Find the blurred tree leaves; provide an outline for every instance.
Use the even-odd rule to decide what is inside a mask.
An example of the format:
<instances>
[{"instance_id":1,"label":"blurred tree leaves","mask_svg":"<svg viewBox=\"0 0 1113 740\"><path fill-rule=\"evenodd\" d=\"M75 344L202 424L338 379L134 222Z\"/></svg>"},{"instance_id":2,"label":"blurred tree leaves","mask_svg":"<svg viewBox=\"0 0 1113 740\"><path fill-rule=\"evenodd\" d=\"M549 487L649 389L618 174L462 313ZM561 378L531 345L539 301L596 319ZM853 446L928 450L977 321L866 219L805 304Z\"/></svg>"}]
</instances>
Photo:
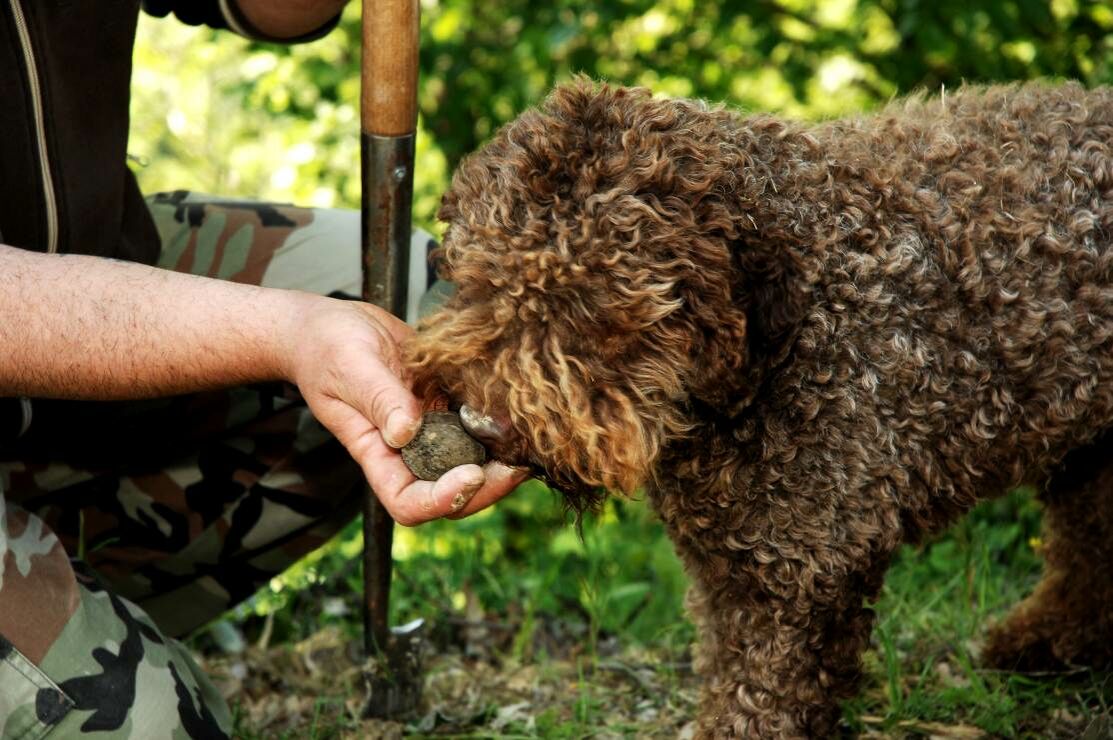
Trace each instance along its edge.
<instances>
[{"instance_id":1,"label":"blurred tree leaves","mask_svg":"<svg viewBox=\"0 0 1113 740\"><path fill-rule=\"evenodd\" d=\"M899 92L972 82L1024 79L1048 75L1078 78L1092 83L1113 81L1113 14L1108 3L1062 1L974 2L963 0L771 0L714 2L626 0L542 3L520 0L485 5L467 0L445 0L427 5L422 54L422 113L451 165L482 142L493 129L539 98L556 82L578 71L624 84L644 85L669 94L721 100L746 108L815 117L843 114L869 107Z\"/></svg>"},{"instance_id":2,"label":"blurred tree leaves","mask_svg":"<svg viewBox=\"0 0 1113 740\"><path fill-rule=\"evenodd\" d=\"M745 108L808 117L844 115L869 108L913 89L1050 76L1079 79L1089 84L1113 83L1113 6L1106 0L1017 0L1013 2L966 0L769 0L702 2L694 0L582 0L477 2L473 0L423 0L420 109L421 113L415 219L428 228L452 167L522 109L539 101L552 85L578 72L624 84L644 85L665 94L702 97ZM132 152L144 164L140 181L148 191L178 187L320 205L355 207L358 202L358 4L351 4L338 30L317 43L292 48L252 43L224 34L179 27L171 21L144 20L137 49Z\"/></svg>"}]
</instances>

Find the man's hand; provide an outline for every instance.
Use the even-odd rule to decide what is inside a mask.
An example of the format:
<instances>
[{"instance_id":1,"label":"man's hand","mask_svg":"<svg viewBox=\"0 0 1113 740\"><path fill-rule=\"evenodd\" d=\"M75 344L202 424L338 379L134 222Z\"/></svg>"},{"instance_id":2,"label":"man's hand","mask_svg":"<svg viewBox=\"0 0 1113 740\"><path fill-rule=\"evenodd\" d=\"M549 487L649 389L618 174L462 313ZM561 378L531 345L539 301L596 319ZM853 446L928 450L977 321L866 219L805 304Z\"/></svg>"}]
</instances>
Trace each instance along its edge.
<instances>
[{"instance_id":1,"label":"man's hand","mask_svg":"<svg viewBox=\"0 0 1113 740\"><path fill-rule=\"evenodd\" d=\"M360 465L382 503L398 523L409 526L444 516L473 513L503 497L525 478L524 473L495 462L485 466L465 465L451 470L435 482L419 481L403 463L397 449L409 442L419 426L422 412L421 405L401 381L398 348L414 331L394 316L368 304L324 299L308 312L299 330L293 334L289 356L293 359L288 378L296 383L317 419L333 433Z\"/></svg>"},{"instance_id":2,"label":"man's hand","mask_svg":"<svg viewBox=\"0 0 1113 740\"><path fill-rule=\"evenodd\" d=\"M396 449L413 438L422 407L399 377L398 347L412 332L402 322L371 306L304 293L244 285L100 258L32 253L0 244L0 395L82 399L136 399L266 381L285 380L296 383L316 416L342 442L361 467L386 508L399 523L410 525L449 515L469 515L507 494L526 476L497 463L456 467L436 482L420 482L408 471Z\"/></svg>"}]
</instances>

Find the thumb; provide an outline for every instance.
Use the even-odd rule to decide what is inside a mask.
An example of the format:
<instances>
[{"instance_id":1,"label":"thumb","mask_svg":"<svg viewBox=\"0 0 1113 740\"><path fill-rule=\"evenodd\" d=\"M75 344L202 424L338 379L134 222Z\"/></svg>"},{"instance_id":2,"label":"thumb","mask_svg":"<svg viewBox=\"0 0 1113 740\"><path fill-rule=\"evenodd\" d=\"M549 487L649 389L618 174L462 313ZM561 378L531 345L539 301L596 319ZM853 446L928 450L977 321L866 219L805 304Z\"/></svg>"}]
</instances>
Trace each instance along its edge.
<instances>
[{"instance_id":1,"label":"thumb","mask_svg":"<svg viewBox=\"0 0 1113 740\"><path fill-rule=\"evenodd\" d=\"M401 381L378 357L366 360L363 369L346 401L369 420L373 426L380 430L383 438L391 447L398 448L408 443L413 437L421 423L421 406L418 400L404 385Z\"/></svg>"}]
</instances>

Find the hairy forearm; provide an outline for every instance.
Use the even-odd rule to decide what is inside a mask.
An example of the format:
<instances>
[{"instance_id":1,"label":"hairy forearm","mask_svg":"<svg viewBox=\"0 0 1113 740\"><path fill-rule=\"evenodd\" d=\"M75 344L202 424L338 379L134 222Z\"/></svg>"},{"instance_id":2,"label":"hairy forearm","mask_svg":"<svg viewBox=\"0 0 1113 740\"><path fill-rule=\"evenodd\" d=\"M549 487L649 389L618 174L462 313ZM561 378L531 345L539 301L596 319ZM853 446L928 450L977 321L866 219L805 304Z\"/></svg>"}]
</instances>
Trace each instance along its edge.
<instances>
[{"instance_id":1,"label":"hairy forearm","mask_svg":"<svg viewBox=\"0 0 1113 740\"><path fill-rule=\"evenodd\" d=\"M42 397L113 399L149 397L280 378L289 374L287 336L308 302L321 299L305 294L241 285L94 257L38 254L0 245L0 396L24 395Z\"/></svg>"},{"instance_id":2,"label":"hairy forearm","mask_svg":"<svg viewBox=\"0 0 1113 740\"><path fill-rule=\"evenodd\" d=\"M294 38L318 29L342 10L348 0L237 0L238 6L256 28L269 35L278 38Z\"/></svg>"}]
</instances>

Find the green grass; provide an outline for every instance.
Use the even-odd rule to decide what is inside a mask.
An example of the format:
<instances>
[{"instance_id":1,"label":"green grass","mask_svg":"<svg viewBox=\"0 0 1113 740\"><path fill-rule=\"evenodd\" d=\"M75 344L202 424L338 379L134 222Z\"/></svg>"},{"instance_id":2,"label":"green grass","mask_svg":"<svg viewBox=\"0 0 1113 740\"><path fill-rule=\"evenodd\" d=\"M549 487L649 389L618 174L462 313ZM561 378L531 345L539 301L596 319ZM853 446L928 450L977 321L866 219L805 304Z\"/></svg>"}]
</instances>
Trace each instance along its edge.
<instances>
[{"instance_id":1,"label":"green grass","mask_svg":"<svg viewBox=\"0 0 1113 740\"><path fill-rule=\"evenodd\" d=\"M611 501L600 516L586 518L581 539L549 492L532 484L490 512L457 523L445 522L398 532L394 611L397 622L423 615L430 625L429 713L408 727L409 734L491 737L675 736L692 716L697 682L690 674L688 648L694 634L681 609L686 580L659 523L639 502ZM1113 701L1111 674L1083 671L1051 676L1029 676L981 669L976 658L986 627L1030 591L1039 575L1039 511L1029 492L1021 491L979 507L936 541L899 552L876 606L877 624L865 663L867 674L860 695L843 705L846 731L867 736L1040 737L1105 737ZM270 614L272 644L291 645L330 625L351 640L359 635L359 531L354 525L338 541L298 567L233 615L251 640L258 636L263 615ZM353 718L351 689L325 685L313 710L304 709L292 735L272 727L256 734L244 712L238 725L244 737L337 737L369 731ZM321 603L346 604L347 614L321 615Z\"/></svg>"},{"instance_id":2,"label":"green grass","mask_svg":"<svg viewBox=\"0 0 1113 740\"><path fill-rule=\"evenodd\" d=\"M1058 729L1066 737L1108 715L1113 689L1108 673L1082 671L1056 676L1031 676L980 669L975 656L986 628L993 619L1001 617L1033 587L1039 575L1039 511L1029 491L1019 491L1002 499L985 503L939 539L922 548L904 548L889 573L878 605L873 648L866 658L868 676L862 696L846 704L844 714L852 728L861 731L869 727L916 732L915 725L930 723L965 725L1000 737L1047 737Z\"/></svg>"}]
</instances>

